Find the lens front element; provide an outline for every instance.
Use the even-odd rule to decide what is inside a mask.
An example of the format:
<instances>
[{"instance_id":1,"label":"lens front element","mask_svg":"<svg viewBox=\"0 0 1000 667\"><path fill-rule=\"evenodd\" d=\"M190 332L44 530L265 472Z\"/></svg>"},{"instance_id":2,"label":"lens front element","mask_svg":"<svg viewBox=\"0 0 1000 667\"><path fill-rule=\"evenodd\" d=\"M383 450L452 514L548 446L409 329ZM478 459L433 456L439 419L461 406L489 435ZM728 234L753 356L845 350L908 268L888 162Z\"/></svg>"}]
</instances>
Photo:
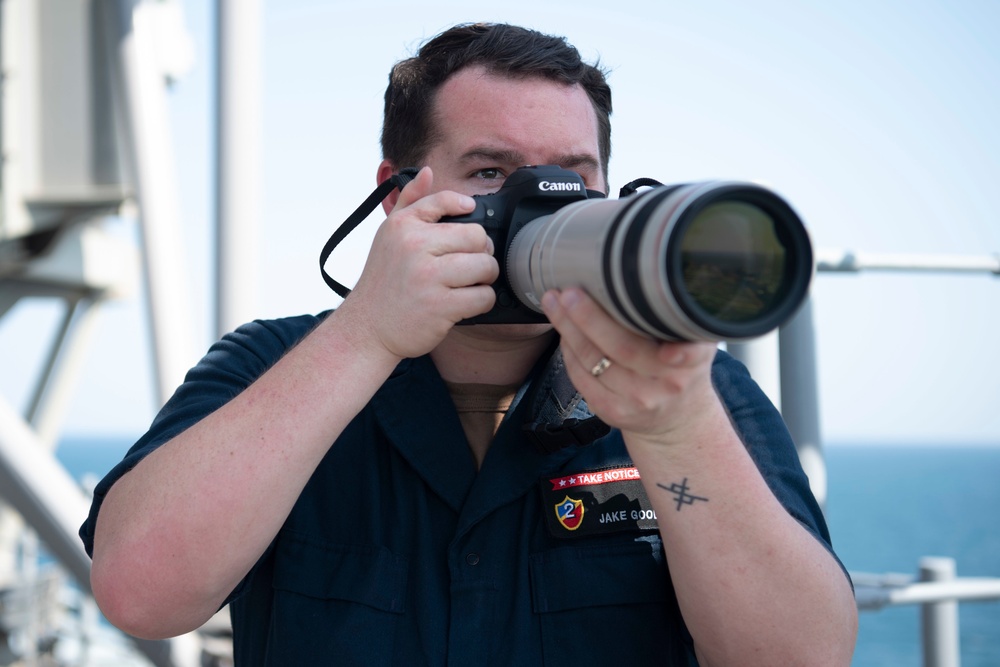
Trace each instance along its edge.
<instances>
[{"instance_id":1,"label":"lens front element","mask_svg":"<svg viewBox=\"0 0 1000 667\"><path fill-rule=\"evenodd\" d=\"M764 316L773 308L783 287L787 252L775 233L774 220L759 208L744 202L726 201L708 205L691 220L680 241L680 255L683 289L698 308L702 309L707 316L729 322L745 322Z\"/></svg>"}]
</instances>

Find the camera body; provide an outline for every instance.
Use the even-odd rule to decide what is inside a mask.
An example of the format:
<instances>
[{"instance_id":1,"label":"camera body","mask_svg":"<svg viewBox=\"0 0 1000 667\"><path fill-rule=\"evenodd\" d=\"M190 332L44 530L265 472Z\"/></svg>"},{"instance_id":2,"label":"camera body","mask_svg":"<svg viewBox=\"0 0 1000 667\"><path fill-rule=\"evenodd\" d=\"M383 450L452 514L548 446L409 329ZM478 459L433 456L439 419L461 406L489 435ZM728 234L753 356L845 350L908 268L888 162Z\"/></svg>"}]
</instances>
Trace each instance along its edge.
<instances>
[{"instance_id":1,"label":"camera body","mask_svg":"<svg viewBox=\"0 0 1000 667\"><path fill-rule=\"evenodd\" d=\"M489 312L464 320L459 324L486 324L541 323L549 321L543 314L526 306L516 295L508 278L507 261L511 243L519 231L527 224L541 217L549 215L571 203L591 198L606 198L602 192L587 190L581 176L575 172L549 165L520 167L508 176L501 188L495 193L473 196L477 207L468 215L443 217L440 222L479 223L493 242L500 271L499 278L492 286L496 293L496 303Z\"/></svg>"}]
</instances>

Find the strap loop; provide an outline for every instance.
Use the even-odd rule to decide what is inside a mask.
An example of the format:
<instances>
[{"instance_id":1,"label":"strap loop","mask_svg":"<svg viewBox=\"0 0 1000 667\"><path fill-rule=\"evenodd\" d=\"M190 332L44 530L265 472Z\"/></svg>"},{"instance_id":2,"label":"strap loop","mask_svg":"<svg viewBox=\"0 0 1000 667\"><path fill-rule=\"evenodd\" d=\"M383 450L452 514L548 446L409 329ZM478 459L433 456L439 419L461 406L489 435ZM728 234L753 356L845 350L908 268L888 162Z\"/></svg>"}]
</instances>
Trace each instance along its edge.
<instances>
[{"instance_id":1,"label":"strap loop","mask_svg":"<svg viewBox=\"0 0 1000 667\"><path fill-rule=\"evenodd\" d=\"M592 416L584 419L570 418L559 424L533 424L524 426L524 433L529 436L540 450L546 453L552 453L569 446L585 446L606 435L610 432L610 427L596 416Z\"/></svg>"},{"instance_id":2,"label":"strap loop","mask_svg":"<svg viewBox=\"0 0 1000 667\"><path fill-rule=\"evenodd\" d=\"M640 187L659 187L663 185L662 183L654 179L648 178L639 178L626 184L620 189L619 198L624 198L636 193Z\"/></svg>"},{"instance_id":3,"label":"strap loop","mask_svg":"<svg viewBox=\"0 0 1000 667\"><path fill-rule=\"evenodd\" d=\"M383 181L361 205L343 222L328 240L321 251L319 259L321 274L326 284L341 297L346 298L351 290L330 276L325 269L325 264L335 247L355 229L396 187L401 191L418 173L418 168L405 168Z\"/></svg>"},{"instance_id":4,"label":"strap loop","mask_svg":"<svg viewBox=\"0 0 1000 667\"><path fill-rule=\"evenodd\" d=\"M569 446L585 446L610 433L610 428L589 410L585 401L569 379L565 369L565 362L561 349L557 348L546 361L544 369L536 378L528 398L531 402L530 416L522 426L522 432L543 452L552 453Z\"/></svg>"}]
</instances>

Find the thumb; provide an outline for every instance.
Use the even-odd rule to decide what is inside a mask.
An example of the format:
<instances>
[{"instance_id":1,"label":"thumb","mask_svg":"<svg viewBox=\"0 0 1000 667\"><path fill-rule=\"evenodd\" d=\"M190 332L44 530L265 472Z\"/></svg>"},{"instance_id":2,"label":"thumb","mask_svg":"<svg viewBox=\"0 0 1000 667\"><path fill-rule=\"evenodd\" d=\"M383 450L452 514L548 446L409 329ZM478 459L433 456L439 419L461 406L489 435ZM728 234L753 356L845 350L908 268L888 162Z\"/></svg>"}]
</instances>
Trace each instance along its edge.
<instances>
[{"instance_id":1,"label":"thumb","mask_svg":"<svg viewBox=\"0 0 1000 667\"><path fill-rule=\"evenodd\" d=\"M422 198L427 196L433 192L433 172L429 166L424 166L417 174L402 190L394 208L402 208L408 206Z\"/></svg>"}]
</instances>

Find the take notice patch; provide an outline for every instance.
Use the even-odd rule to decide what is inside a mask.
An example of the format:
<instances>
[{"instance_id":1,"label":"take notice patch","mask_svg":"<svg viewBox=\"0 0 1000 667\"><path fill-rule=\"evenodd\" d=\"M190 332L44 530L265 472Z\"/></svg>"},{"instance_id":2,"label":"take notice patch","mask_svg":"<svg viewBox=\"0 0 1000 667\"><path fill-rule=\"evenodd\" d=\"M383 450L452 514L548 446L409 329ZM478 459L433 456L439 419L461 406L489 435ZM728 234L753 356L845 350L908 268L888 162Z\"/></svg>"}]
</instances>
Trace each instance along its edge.
<instances>
[{"instance_id":1,"label":"take notice patch","mask_svg":"<svg viewBox=\"0 0 1000 667\"><path fill-rule=\"evenodd\" d=\"M569 475L541 480L542 502L548 528L553 536L563 538L580 537L615 532L657 529L656 516L642 486L638 470L634 467L615 468L583 471Z\"/></svg>"}]
</instances>

